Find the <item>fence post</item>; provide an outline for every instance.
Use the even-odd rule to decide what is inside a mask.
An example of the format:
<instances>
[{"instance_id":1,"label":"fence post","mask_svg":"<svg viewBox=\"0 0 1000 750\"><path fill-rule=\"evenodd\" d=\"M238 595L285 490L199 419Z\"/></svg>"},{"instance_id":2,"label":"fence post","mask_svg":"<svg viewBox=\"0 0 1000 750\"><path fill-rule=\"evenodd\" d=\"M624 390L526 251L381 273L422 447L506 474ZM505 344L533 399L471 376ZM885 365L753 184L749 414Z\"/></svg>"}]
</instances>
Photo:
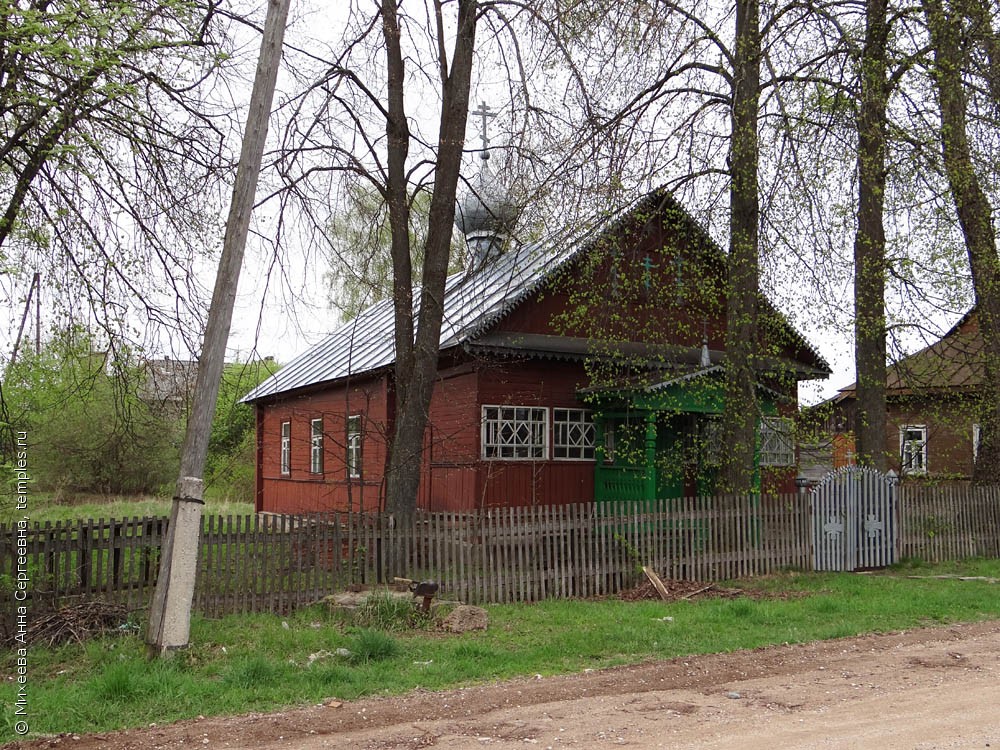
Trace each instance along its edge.
<instances>
[{"instance_id":1,"label":"fence post","mask_svg":"<svg viewBox=\"0 0 1000 750\"><path fill-rule=\"evenodd\" d=\"M78 531L78 564L80 587L83 592L88 592L91 579L90 542L90 526L85 524L83 520L80 520L77 525Z\"/></svg>"}]
</instances>

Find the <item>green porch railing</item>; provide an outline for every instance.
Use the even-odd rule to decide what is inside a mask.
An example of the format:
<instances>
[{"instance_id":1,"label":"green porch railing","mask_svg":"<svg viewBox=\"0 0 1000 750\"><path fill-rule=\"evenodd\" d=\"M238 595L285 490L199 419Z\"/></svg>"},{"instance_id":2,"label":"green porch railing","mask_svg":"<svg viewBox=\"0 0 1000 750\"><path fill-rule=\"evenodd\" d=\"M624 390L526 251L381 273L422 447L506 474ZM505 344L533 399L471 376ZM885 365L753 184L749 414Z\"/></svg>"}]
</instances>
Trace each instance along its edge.
<instances>
[{"instance_id":1,"label":"green porch railing","mask_svg":"<svg viewBox=\"0 0 1000 750\"><path fill-rule=\"evenodd\" d=\"M610 501L636 501L653 500L648 496L647 481L647 472L645 468L634 467L599 467L596 472L595 480L595 501L599 503Z\"/></svg>"}]
</instances>

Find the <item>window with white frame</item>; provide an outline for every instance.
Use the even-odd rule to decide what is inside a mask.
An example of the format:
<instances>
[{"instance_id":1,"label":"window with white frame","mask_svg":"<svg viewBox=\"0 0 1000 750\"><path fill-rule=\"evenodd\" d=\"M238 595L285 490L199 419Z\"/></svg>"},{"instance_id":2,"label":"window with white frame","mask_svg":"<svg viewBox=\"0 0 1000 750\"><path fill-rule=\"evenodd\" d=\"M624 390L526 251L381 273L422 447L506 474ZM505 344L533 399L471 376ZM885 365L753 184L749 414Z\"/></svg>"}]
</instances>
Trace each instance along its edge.
<instances>
[{"instance_id":1,"label":"window with white frame","mask_svg":"<svg viewBox=\"0 0 1000 750\"><path fill-rule=\"evenodd\" d=\"M482 458L487 459L535 460L547 458L548 409L543 407L501 406L482 406Z\"/></svg>"},{"instance_id":2,"label":"window with white frame","mask_svg":"<svg viewBox=\"0 0 1000 750\"><path fill-rule=\"evenodd\" d=\"M760 436L760 466L795 466L795 447L793 423L791 419L779 417L763 417L761 421Z\"/></svg>"},{"instance_id":3,"label":"window with white frame","mask_svg":"<svg viewBox=\"0 0 1000 750\"><path fill-rule=\"evenodd\" d=\"M979 423L973 423L972 428L972 438L973 460L974 464L978 459L978 455L980 444L981 431Z\"/></svg>"},{"instance_id":4,"label":"window with white frame","mask_svg":"<svg viewBox=\"0 0 1000 750\"><path fill-rule=\"evenodd\" d=\"M310 448L310 472L314 474L323 474L323 418L311 419Z\"/></svg>"},{"instance_id":5,"label":"window with white frame","mask_svg":"<svg viewBox=\"0 0 1000 750\"><path fill-rule=\"evenodd\" d=\"M361 416L357 415L348 417L347 430L347 464L348 476L351 478L360 478L362 469L362 420Z\"/></svg>"},{"instance_id":6,"label":"window with white frame","mask_svg":"<svg viewBox=\"0 0 1000 750\"><path fill-rule=\"evenodd\" d=\"M908 425L900 427L900 439L901 473L906 474L922 474L927 472L927 429L925 425Z\"/></svg>"},{"instance_id":7,"label":"window with white frame","mask_svg":"<svg viewBox=\"0 0 1000 750\"><path fill-rule=\"evenodd\" d=\"M289 421L281 422L280 441L280 473L287 476L291 471L291 424Z\"/></svg>"},{"instance_id":8,"label":"window with white frame","mask_svg":"<svg viewBox=\"0 0 1000 750\"><path fill-rule=\"evenodd\" d=\"M553 424L553 458L557 460L594 460L595 430L591 414L588 410L576 409L554 408L552 412Z\"/></svg>"}]
</instances>

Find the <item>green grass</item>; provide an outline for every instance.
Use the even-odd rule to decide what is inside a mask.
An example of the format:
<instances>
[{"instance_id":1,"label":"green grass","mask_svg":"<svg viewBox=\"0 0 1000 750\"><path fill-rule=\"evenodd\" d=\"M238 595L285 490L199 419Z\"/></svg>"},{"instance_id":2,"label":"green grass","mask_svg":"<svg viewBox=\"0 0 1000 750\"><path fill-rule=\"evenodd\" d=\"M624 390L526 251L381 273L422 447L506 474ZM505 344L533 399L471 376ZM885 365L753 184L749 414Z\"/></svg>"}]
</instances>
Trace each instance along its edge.
<instances>
[{"instance_id":1,"label":"green grass","mask_svg":"<svg viewBox=\"0 0 1000 750\"><path fill-rule=\"evenodd\" d=\"M34 522L75 521L79 519L124 519L136 517L148 517L169 516L172 502L170 496L112 496L90 495L64 495L49 493L35 493L29 496L29 505L26 512L16 512L12 501L0 496L0 524L8 524L26 514ZM254 510L252 503L230 501L224 494L207 492L204 514L241 515L253 514Z\"/></svg>"},{"instance_id":2,"label":"green grass","mask_svg":"<svg viewBox=\"0 0 1000 750\"><path fill-rule=\"evenodd\" d=\"M528 674L554 674L681 656L1000 617L1000 583L907 577L947 574L1000 578L1000 561L981 560L932 567L912 563L883 573L867 575L791 573L737 583L741 587L779 594L784 598L711 599L670 603L655 601L626 602L614 599L489 606L490 630L456 636L421 629L400 631L393 616L381 627L349 625L319 606L285 617L262 615L232 616L216 621L194 618L190 647L169 660L147 662L142 637L127 635L50 649L33 647L28 654L31 733L37 734L98 731L172 721L199 715L224 715L375 694L396 694L419 688L433 690ZM13 683L0 683L0 742L13 739ZM0 658L0 675L14 674L14 657Z\"/></svg>"},{"instance_id":3,"label":"green grass","mask_svg":"<svg viewBox=\"0 0 1000 750\"><path fill-rule=\"evenodd\" d=\"M415 607L410 597L398 597L386 592L376 592L367 596L356 610L351 621L356 625L384 631L398 631L433 626L433 621L430 615Z\"/></svg>"}]
</instances>

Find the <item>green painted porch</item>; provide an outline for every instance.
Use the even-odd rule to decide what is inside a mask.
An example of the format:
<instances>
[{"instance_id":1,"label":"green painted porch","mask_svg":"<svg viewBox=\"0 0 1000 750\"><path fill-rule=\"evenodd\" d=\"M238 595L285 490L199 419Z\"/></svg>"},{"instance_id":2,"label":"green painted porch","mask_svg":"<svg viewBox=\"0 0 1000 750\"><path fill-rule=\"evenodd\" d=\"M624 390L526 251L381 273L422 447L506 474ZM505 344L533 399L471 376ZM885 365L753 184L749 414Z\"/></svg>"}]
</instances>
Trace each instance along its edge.
<instances>
[{"instance_id":1,"label":"green painted porch","mask_svg":"<svg viewBox=\"0 0 1000 750\"><path fill-rule=\"evenodd\" d=\"M590 390L586 397L594 413L595 435L595 502L602 503L626 501L641 502L717 494L718 473L725 448L721 441L721 419L724 407L724 389L721 367L710 367L670 380L639 388ZM758 407L763 415L778 415L779 394L760 385L758 389ZM760 435L760 429L755 447L755 492L761 492Z\"/></svg>"}]
</instances>

